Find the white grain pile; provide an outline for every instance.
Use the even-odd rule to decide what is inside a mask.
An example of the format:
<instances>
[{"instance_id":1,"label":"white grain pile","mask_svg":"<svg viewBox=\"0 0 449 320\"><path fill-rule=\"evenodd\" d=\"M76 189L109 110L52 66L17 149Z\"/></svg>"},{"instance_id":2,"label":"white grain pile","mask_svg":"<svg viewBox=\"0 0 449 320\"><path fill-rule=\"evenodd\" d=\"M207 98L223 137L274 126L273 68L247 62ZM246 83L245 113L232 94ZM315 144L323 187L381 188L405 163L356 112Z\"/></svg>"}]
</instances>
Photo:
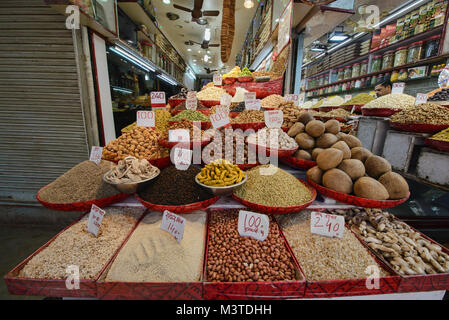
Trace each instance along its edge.
<instances>
[{"instance_id":1,"label":"white grain pile","mask_svg":"<svg viewBox=\"0 0 449 320\"><path fill-rule=\"evenodd\" d=\"M369 108L367 109L376 108L382 108L401 109L405 109L412 105L414 105L415 101L415 97L405 94L400 94L394 93L396 94L389 94L378 98L366 104L365 104L363 108Z\"/></svg>"},{"instance_id":2,"label":"white grain pile","mask_svg":"<svg viewBox=\"0 0 449 320\"><path fill-rule=\"evenodd\" d=\"M106 281L149 282L189 282L200 281L202 268L205 233L206 213L198 211L184 216L187 221L186 222L183 238L180 243L169 233L160 229L162 213L154 212L144 217L129 240L120 252L110 269L106 277Z\"/></svg>"},{"instance_id":3,"label":"white grain pile","mask_svg":"<svg viewBox=\"0 0 449 320\"><path fill-rule=\"evenodd\" d=\"M144 210L140 208L116 208L110 207L105 209L106 213L103 218L101 226L97 237L87 231L88 215L58 236L50 245L30 260L20 272L19 277L33 278L64 279L69 275L65 269L70 265L74 265L79 267L80 279L85 279L94 280L99 273L122 243L133 227L137 222Z\"/></svg>"},{"instance_id":4,"label":"white grain pile","mask_svg":"<svg viewBox=\"0 0 449 320\"><path fill-rule=\"evenodd\" d=\"M343 238L331 238L311 233L310 228L310 212L304 211L299 214L293 214L280 216L276 217L287 240L306 276L306 279L312 281L348 279L360 279L367 278L370 274L365 272L369 266L373 265L379 267L381 277L386 276L386 272L378 265L374 259L352 233L346 229Z\"/></svg>"}]
</instances>

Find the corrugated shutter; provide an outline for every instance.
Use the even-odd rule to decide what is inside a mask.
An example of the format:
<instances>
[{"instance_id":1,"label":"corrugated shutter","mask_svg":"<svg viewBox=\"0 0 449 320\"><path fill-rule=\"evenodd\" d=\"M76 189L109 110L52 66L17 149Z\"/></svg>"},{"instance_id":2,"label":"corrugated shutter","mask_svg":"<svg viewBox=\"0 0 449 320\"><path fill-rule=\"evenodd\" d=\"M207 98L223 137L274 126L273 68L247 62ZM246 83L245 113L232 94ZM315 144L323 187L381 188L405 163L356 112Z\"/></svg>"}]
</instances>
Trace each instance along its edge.
<instances>
[{"instance_id":1,"label":"corrugated shutter","mask_svg":"<svg viewBox=\"0 0 449 320\"><path fill-rule=\"evenodd\" d=\"M18 1L14 0L0 0L0 182L0 199L21 200L28 201L34 198L36 191L78 163L86 159L88 154L84 121L81 103L76 60L71 30L65 29L65 18L41 0Z\"/></svg>"}]
</instances>

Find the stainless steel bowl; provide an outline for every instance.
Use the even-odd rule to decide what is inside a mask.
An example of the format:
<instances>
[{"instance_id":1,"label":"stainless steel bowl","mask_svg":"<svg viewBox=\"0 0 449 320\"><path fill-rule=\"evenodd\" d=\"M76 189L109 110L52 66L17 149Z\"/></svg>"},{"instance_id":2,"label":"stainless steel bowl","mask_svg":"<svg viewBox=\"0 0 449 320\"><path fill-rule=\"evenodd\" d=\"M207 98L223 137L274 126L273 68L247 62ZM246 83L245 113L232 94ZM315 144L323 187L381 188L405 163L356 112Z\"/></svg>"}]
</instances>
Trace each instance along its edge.
<instances>
[{"instance_id":1,"label":"stainless steel bowl","mask_svg":"<svg viewBox=\"0 0 449 320\"><path fill-rule=\"evenodd\" d=\"M151 178L140 181L136 183L135 182L131 183L113 183L105 179L106 175L110 172L105 173L103 177L103 181L116 187L120 192L128 194L132 194L136 192L139 187L142 187L154 179L157 178L160 173L160 169L157 175Z\"/></svg>"},{"instance_id":2,"label":"stainless steel bowl","mask_svg":"<svg viewBox=\"0 0 449 320\"><path fill-rule=\"evenodd\" d=\"M203 184L199 181L197 177L195 177L195 182L201 186L208 189L212 191L212 193L216 196L224 196L231 195L236 188L242 185L246 182L247 178L247 174L245 172L245 176L243 180L239 183L234 185L222 187L218 187L210 186Z\"/></svg>"}]
</instances>

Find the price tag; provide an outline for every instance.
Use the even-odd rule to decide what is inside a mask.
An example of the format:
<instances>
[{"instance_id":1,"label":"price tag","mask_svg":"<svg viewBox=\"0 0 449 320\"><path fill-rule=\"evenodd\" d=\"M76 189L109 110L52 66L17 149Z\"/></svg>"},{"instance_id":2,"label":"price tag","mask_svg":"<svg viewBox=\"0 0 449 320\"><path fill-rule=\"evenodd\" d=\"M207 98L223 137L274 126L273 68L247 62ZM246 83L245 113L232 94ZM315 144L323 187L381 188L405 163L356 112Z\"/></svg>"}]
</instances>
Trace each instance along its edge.
<instances>
[{"instance_id":1,"label":"price tag","mask_svg":"<svg viewBox=\"0 0 449 320\"><path fill-rule=\"evenodd\" d=\"M419 93L418 93L416 97L415 104L416 105L420 104L425 103L427 102L428 98L427 94Z\"/></svg>"},{"instance_id":2,"label":"price tag","mask_svg":"<svg viewBox=\"0 0 449 320\"><path fill-rule=\"evenodd\" d=\"M329 100L327 99L329 98L324 98L323 100L323 104L327 104Z\"/></svg>"},{"instance_id":3,"label":"price tag","mask_svg":"<svg viewBox=\"0 0 449 320\"><path fill-rule=\"evenodd\" d=\"M344 234L345 228L345 221L343 216L338 215L334 215L318 212L311 212L311 222L310 226L311 228L311 232L317 234L324 236L331 237L335 237L342 238Z\"/></svg>"},{"instance_id":4,"label":"price tag","mask_svg":"<svg viewBox=\"0 0 449 320\"><path fill-rule=\"evenodd\" d=\"M137 111L137 126L151 127L155 127L155 116L154 111Z\"/></svg>"},{"instance_id":5,"label":"price tag","mask_svg":"<svg viewBox=\"0 0 449 320\"><path fill-rule=\"evenodd\" d=\"M220 105L226 106L230 106L232 98L232 96L228 94L222 94L220 100Z\"/></svg>"},{"instance_id":6,"label":"price tag","mask_svg":"<svg viewBox=\"0 0 449 320\"><path fill-rule=\"evenodd\" d=\"M312 102L313 106L314 105L318 103L318 99L313 99Z\"/></svg>"},{"instance_id":7,"label":"price tag","mask_svg":"<svg viewBox=\"0 0 449 320\"><path fill-rule=\"evenodd\" d=\"M281 128L283 123L283 112L280 110L270 110L264 112L265 122L266 126L269 128Z\"/></svg>"},{"instance_id":8,"label":"price tag","mask_svg":"<svg viewBox=\"0 0 449 320\"><path fill-rule=\"evenodd\" d=\"M197 97L197 92L195 91L189 91L187 94L187 99L196 99Z\"/></svg>"},{"instance_id":9,"label":"price tag","mask_svg":"<svg viewBox=\"0 0 449 320\"><path fill-rule=\"evenodd\" d=\"M254 92L247 92L245 93L244 94L244 100L245 102L249 100L255 100L256 98L256 93Z\"/></svg>"},{"instance_id":10,"label":"price tag","mask_svg":"<svg viewBox=\"0 0 449 320\"><path fill-rule=\"evenodd\" d=\"M151 105L165 105L166 103L165 96L165 92L151 92L150 97L151 101Z\"/></svg>"},{"instance_id":11,"label":"price tag","mask_svg":"<svg viewBox=\"0 0 449 320\"><path fill-rule=\"evenodd\" d=\"M253 100L246 100L245 103L245 109L248 110L260 110L261 108L261 100L257 99Z\"/></svg>"},{"instance_id":12,"label":"price tag","mask_svg":"<svg viewBox=\"0 0 449 320\"><path fill-rule=\"evenodd\" d=\"M94 162L98 165L101 161L103 149L103 147L95 146L93 146L91 150L90 157L90 159L89 160Z\"/></svg>"},{"instance_id":13,"label":"price tag","mask_svg":"<svg viewBox=\"0 0 449 320\"><path fill-rule=\"evenodd\" d=\"M173 151L173 162L178 170L186 170L190 167L192 159L193 151L188 149L180 148L174 148Z\"/></svg>"},{"instance_id":14,"label":"price tag","mask_svg":"<svg viewBox=\"0 0 449 320\"><path fill-rule=\"evenodd\" d=\"M221 86L222 84L222 76L219 74L214 74L213 77L213 81L215 86Z\"/></svg>"},{"instance_id":15,"label":"price tag","mask_svg":"<svg viewBox=\"0 0 449 320\"><path fill-rule=\"evenodd\" d=\"M352 95L345 95L344 100L346 102L352 99Z\"/></svg>"},{"instance_id":16,"label":"price tag","mask_svg":"<svg viewBox=\"0 0 449 320\"><path fill-rule=\"evenodd\" d=\"M185 129L173 129L168 131L169 135L169 142L190 142L190 135L189 130Z\"/></svg>"},{"instance_id":17,"label":"price tag","mask_svg":"<svg viewBox=\"0 0 449 320\"><path fill-rule=\"evenodd\" d=\"M97 206L96 205L92 205L91 210L89 214L88 225L88 232L92 233L95 237L97 237L102 221L103 217L106 212Z\"/></svg>"},{"instance_id":18,"label":"price tag","mask_svg":"<svg viewBox=\"0 0 449 320\"><path fill-rule=\"evenodd\" d=\"M229 114L228 109L225 105L224 107L221 107L217 108L216 113L212 114L209 115L213 128L218 129L230 123L229 118Z\"/></svg>"},{"instance_id":19,"label":"price tag","mask_svg":"<svg viewBox=\"0 0 449 320\"><path fill-rule=\"evenodd\" d=\"M304 92L300 94L299 97L298 102L298 106L302 106L304 104L305 100L305 94Z\"/></svg>"},{"instance_id":20,"label":"price tag","mask_svg":"<svg viewBox=\"0 0 449 320\"><path fill-rule=\"evenodd\" d=\"M167 210L166 209L163 213L160 229L161 229L169 233L173 236L174 236L178 243L180 243L183 237L185 227L186 223L186 219Z\"/></svg>"},{"instance_id":21,"label":"price tag","mask_svg":"<svg viewBox=\"0 0 449 320\"><path fill-rule=\"evenodd\" d=\"M293 101L295 106L298 106L299 104L299 95L297 94L288 94L283 98L287 101Z\"/></svg>"},{"instance_id":22,"label":"price tag","mask_svg":"<svg viewBox=\"0 0 449 320\"><path fill-rule=\"evenodd\" d=\"M403 82L399 82L397 83L393 83L392 92L393 93L398 94L402 94L404 91L405 87L405 83Z\"/></svg>"},{"instance_id":23,"label":"price tag","mask_svg":"<svg viewBox=\"0 0 449 320\"><path fill-rule=\"evenodd\" d=\"M196 110L197 108L197 99L195 98L190 98L186 100L186 109L189 110Z\"/></svg>"},{"instance_id":24,"label":"price tag","mask_svg":"<svg viewBox=\"0 0 449 320\"><path fill-rule=\"evenodd\" d=\"M267 215L241 210L240 210L239 214L238 225L238 231L240 235L244 237L246 236L251 237L255 239L260 241L264 241L267 237L269 232L269 219Z\"/></svg>"}]
</instances>

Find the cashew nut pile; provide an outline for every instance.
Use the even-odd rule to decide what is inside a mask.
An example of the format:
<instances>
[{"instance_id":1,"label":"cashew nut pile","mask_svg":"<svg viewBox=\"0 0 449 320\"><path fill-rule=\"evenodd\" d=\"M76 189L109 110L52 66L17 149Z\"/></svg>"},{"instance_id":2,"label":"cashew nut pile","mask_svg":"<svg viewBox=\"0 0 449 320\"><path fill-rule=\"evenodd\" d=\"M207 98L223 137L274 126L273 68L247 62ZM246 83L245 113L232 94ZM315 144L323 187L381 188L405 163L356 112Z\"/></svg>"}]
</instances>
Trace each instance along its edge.
<instances>
[{"instance_id":1,"label":"cashew nut pile","mask_svg":"<svg viewBox=\"0 0 449 320\"><path fill-rule=\"evenodd\" d=\"M424 274L449 273L449 255L443 252L442 247L424 238L405 223L401 221L394 219L392 215L379 209L353 209L351 210L336 210L331 213L343 215L353 231L360 235L365 242L378 253L384 257L386 261L390 263L393 269L402 275L415 275Z\"/></svg>"},{"instance_id":2,"label":"cashew nut pile","mask_svg":"<svg viewBox=\"0 0 449 320\"><path fill-rule=\"evenodd\" d=\"M145 159L138 159L131 156L127 156L124 160L120 160L117 166L116 166L107 173L106 172L105 178L108 182L116 184L121 183L136 183L144 180L153 178L160 173L160 169L152 165Z\"/></svg>"}]
</instances>

